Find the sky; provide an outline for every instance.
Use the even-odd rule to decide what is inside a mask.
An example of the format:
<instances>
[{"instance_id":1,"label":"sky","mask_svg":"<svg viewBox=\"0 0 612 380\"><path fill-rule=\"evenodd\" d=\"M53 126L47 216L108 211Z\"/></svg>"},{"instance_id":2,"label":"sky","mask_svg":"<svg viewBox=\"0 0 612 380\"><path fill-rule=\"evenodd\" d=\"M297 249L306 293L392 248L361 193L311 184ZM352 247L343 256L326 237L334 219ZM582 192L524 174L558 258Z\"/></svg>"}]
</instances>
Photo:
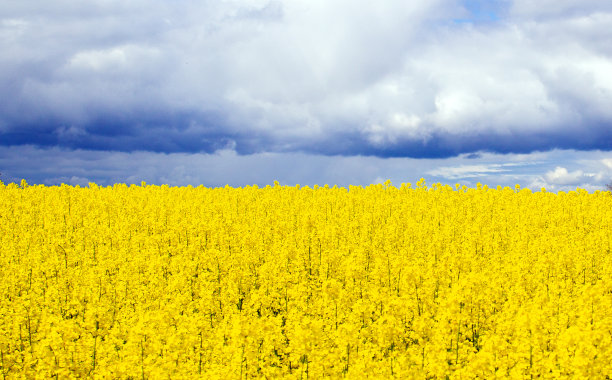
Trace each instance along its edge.
<instances>
[{"instance_id":1,"label":"sky","mask_svg":"<svg viewBox=\"0 0 612 380\"><path fill-rule=\"evenodd\" d=\"M30 183L79 185L148 182L153 184L223 186L265 185L277 180L284 185L364 185L390 180L395 184L416 182L422 177L431 183L528 187L537 190L604 189L612 180L612 28L612 2L600 0L432 0L428 1L302 0L271 1L267 0L102 0L78 1L0 0L0 179L6 182L26 180Z\"/></svg>"}]
</instances>

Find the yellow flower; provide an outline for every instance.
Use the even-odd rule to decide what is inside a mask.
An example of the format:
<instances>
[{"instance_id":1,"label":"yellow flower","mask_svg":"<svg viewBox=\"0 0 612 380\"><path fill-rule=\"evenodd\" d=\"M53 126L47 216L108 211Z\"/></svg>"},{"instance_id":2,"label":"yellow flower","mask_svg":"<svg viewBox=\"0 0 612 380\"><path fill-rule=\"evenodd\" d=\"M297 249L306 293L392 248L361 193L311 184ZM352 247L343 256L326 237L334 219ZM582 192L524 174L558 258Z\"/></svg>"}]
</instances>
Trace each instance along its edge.
<instances>
[{"instance_id":1,"label":"yellow flower","mask_svg":"<svg viewBox=\"0 0 612 380\"><path fill-rule=\"evenodd\" d=\"M262 377L362 378L371 377L426 378L561 377L596 378L612 373L612 313L611 198L607 192L535 192L507 187L426 185L421 178L414 189L407 183L396 189L390 182L366 187L288 186L206 188L135 185L68 187L0 185L0 363L3 377L193 378Z\"/></svg>"}]
</instances>

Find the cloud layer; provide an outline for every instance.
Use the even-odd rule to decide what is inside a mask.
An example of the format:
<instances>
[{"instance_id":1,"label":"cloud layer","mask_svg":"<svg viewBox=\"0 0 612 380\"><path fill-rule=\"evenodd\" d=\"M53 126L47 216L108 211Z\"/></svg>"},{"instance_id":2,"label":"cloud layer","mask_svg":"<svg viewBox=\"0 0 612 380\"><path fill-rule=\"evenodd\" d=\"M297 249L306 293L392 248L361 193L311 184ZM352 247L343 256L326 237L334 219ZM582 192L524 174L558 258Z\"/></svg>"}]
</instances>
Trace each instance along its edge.
<instances>
[{"instance_id":1,"label":"cloud layer","mask_svg":"<svg viewBox=\"0 0 612 380\"><path fill-rule=\"evenodd\" d=\"M0 97L0 145L9 146L25 144L72 149L188 153L234 150L240 154L300 152L327 155L372 155L382 157L450 157L472 152L523 153L556 148L582 150L612 150L612 35L612 6L600 1L474 1L438 0L425 2L311 1L142 1L97 0L83 4L64 0L45 5L33 0L24 0L3 5L0 15Z\"/></svg>"},{"instance_id":2,"label":"cloud layer","mask_svg":"<svg viewBox=\"0 0 612 380\"><path fill-rule=\"evenodd\" d=\"M229 185L236 187L255 184L261 186L270 185L276 180L285 185L366 185L385 182L389 178L397 187L402 183L415 183L423 176L428 183L461 184L474 188L478 182L492 187L507 186L514 188L515 184L537 191L544 187L549 191L568 191L580 188L591 191L605 189L605 184L612 183L612 153L599 151L588 152L560 150L527 154L508 154L478 153L443 159L384 158L357 156L329 156L300 153L258 153L250 155L240 155L229 149L220 150L213 154L193 153L115 152L23 146L0 147L1 181L19 183L22 177L29 182L50 185L68 184L86 186L91 182L106 186L116 183L140 184L143 180L151 184L168 184L172 186L201 185L212 187Z\"/></svg>"}]
</instances>

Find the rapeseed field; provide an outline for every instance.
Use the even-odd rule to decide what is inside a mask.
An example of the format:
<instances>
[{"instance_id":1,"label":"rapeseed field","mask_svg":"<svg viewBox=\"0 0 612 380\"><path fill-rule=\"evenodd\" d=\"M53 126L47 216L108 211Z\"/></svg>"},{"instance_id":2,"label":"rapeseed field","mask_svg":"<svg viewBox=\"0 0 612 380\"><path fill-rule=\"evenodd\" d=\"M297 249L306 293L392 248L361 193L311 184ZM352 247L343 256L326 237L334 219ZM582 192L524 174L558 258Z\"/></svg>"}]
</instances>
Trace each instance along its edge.
<instances>
[{"instance_id":1,"label":"rapeseed field","mask_svg":"<svg viewBox=\"0 0 612 380\"><path fill-rule=\"evenodd\" d=\"M604 378L612 374L612 197L609 192L572 191L555 193L516 188L428 186L422 181L395 187L391 183L347 188L280 186L224 188L117 185L84 187L0 184L0 367L3 378L67 378L74 377L118 379L247 378L418 378L422 379L563 378Z\"/></svg>"}]
</instances>

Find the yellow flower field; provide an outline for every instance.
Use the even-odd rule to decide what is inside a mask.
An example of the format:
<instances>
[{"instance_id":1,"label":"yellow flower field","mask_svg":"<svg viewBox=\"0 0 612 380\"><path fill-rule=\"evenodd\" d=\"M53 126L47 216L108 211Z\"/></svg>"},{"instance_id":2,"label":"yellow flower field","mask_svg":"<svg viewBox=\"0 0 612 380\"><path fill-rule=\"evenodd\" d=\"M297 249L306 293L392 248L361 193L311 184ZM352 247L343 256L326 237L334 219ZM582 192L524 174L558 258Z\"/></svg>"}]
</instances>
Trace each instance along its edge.
<instances>
[{"instance_id":1,"label":"yellow flower field","mask_svg":"<svg viewBox=\"0 0 612 380\"><path fill-rule=\"evenodd\" d=\"M513 188L426 186L423 179L414 186L389 184L346 188L283 186L223 188L116 185L109 187L59 187L0 185L0 367L3 378L252 378L480 378L604 378L612 375L612 197L609 192L550 192Z\"/></svg>"}]
</instances>

